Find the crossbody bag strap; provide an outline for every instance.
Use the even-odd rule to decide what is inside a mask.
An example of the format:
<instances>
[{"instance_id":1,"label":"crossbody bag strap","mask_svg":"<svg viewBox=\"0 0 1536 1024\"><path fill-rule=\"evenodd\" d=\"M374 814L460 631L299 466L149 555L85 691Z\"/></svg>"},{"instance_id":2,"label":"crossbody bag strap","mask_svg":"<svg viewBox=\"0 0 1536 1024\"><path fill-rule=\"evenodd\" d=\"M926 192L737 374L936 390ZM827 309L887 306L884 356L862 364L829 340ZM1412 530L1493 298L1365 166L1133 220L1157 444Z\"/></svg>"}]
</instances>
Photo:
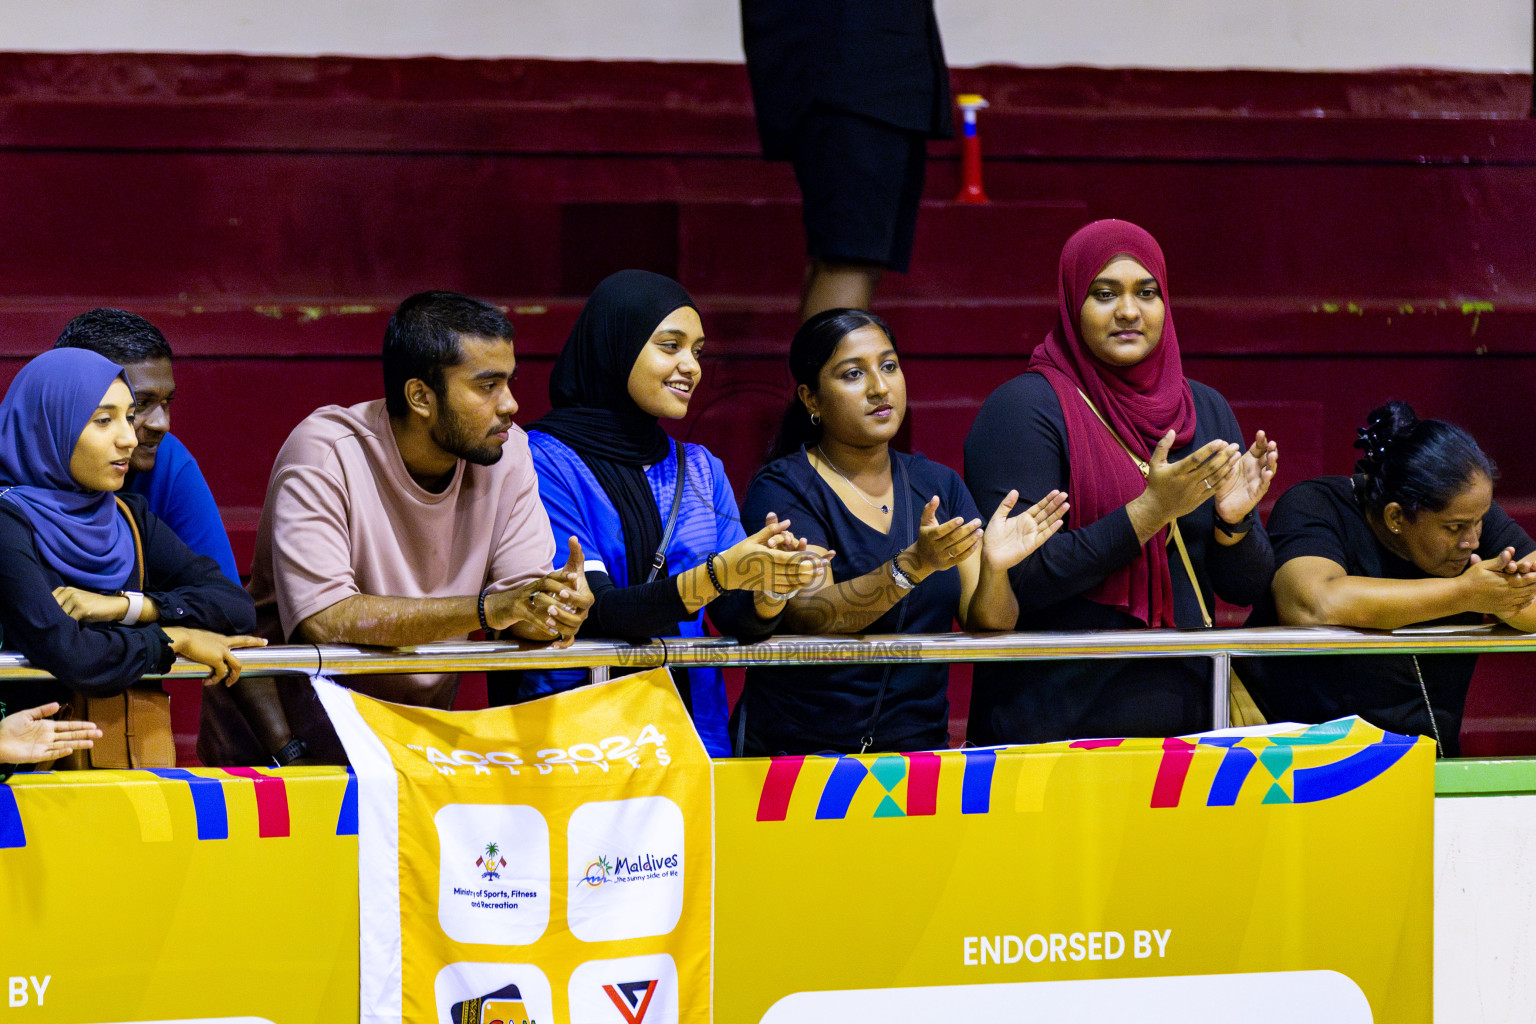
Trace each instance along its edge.
<instances>
[{"instance_id":1,"label":"crossbody bag strap","mask_svg":"<svg viewBox=\"0 0 1536 1024\"><path fill-rule=\"evenodd\" d=\"M133 536L137 568L138 589L141 593L144 589L145 577L145 572L143 548L140 531L137 523L128 506L121 497L115 497L115 501L118 508L127 520Z\"/></svg>"},{"instance_id":2,"label":"crossbody bag strap","mask_svg":"<svg viewBox=\"0 0 1536 1024\"><path fill-rule=\"evenodd\" d=\"M1213 619L1204 600L1202 592L1199 586L1188 550L1176 520L1170 521L1170 532L1195 595L1201 614L1204 625L1208 627L1213 625Z\"/></svg>"},{"instance_id":3,"label":"crossbody bag strap","mask_svg":"<svg viewBox=\"0 0 1536 1024\"><path fill-rule=\"evenodd\" d=\"M679 514L686 476L685 442L676 441L677 472L673 498L668 518L660 544L653 558L651 569L646 582L654 581L666 564L666 553L675 529Z\"/></svg>"},{"instance_id":4,"label":"crossbody bag strap","mask_svg":"<svg viewBox=\"0 0 1536 1024\"><path fill-rule=\"evenodd\" d=\"M894 669L894 663L887 663L883 668L881 679L877 691L872 714L861 738L860 754L866 753L873 743L883 710L883 704ZM907 496L909 489L904 465L892 456L892 461L900 480L900 488L893 491L893 507L896 500L908 501L907 528L905 535L908 547L912 542L912 518L909 500ZM912 595L907 592L898 603L897 633L902 632L908 600Z\"/></svg>"},{"instance_id":5,"label":"crossbody bag strap","mask_svg":"<svg viewBox=\"0 0 1536 1024\"><path fill-rule=\"evenodd\" d=\"M1175 517L1169 524L1170 537L1178 552L1196 598L1204 624L1209 627L1213 624L1213 619L1204 600L1187 548ZM1081 389L1077 389L1080 397L1113 438L1137 466L1144 478L1148 476L1150 469L1149 463L1136 454L1125 442Z\"/></svg>"}]
</instances>

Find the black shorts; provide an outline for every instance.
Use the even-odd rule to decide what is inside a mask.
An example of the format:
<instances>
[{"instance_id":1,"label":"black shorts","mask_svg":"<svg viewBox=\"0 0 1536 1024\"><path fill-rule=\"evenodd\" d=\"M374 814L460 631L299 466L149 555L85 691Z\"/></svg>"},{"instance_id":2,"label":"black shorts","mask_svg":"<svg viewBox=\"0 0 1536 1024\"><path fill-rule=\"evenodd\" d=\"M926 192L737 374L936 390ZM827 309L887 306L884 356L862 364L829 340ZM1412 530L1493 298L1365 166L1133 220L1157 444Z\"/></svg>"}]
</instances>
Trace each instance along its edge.
<instances>
[{"instance_id":1,"label":"black shorts","mask_svg":"<svg viewBox=\"0 0 1536 1024\"><path fill-rule=\"evenodd\" d=\"M926 168L926 136L858 115L817 107L806 113L794 136L791 158L803 199L803 215L809 257L828 261L876 264L902 273L908 269Z\"/></svg>"}]
</instances>

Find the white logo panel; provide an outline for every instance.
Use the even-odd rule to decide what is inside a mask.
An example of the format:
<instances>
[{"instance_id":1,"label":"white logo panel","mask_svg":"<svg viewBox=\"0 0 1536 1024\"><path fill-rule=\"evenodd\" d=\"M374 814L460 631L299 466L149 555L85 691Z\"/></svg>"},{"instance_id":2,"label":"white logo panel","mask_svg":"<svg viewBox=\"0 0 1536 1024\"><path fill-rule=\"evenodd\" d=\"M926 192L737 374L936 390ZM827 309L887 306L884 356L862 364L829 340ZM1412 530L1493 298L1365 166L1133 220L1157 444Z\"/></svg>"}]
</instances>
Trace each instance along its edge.
<instances>
[{"instance_id":1,"label":"white logo panel","mask_svg":"<svg viewBox=\"0 0 1536 1024\"><path fill-rule=\"evenodd\" d=\"M439 921L444 932L458 942L524 946L536 941L545 933L550 916L551 876L548 823L538 809L520 805L449 804L440 809L434 818L440 845Z\"/></svg>"},{"instance_id":2,"label":"white logo panel","mask_svg":"<svg viewBox=\"0 0 1536 1024\"><path fill-rule=\"evenodd\" d=\"M438 1024L459 1024L452 1014L454 1006L470 999L482 999L484 1009L494 1013L488 1020L498 1020L508 1024L523 1024L514 1013L525 1013L528 1024L553 1024L552 989L547 978L538 967L526 964L460 962L445 966L435 978L434 993Z\"/></svg>"},{"instance_id":3,"label":"white logo panel","mask_svg":"<svg viewBox=\"0 0 1536 1024\"><path fill-rule=\"evenodd\" d=\"M567 914L570 931L581 941L596 942L665 935L675 928L681 916L684 887L684 817L679 807L665 796L585 803L571 815L568 830L569 901Z\"/></svg>"},{"instance_id":4,"label":"white logo panel","mask_svg":"<svg viewBox=\"0 0 1536 1024\"><path fill-rule=\"evenodd\" d=\"M676 963L665 953L619 959L590 961L579 966L572 974L568 988L572 1024L679 1024L679 1010Z\"/></svg>"}]
</instances>

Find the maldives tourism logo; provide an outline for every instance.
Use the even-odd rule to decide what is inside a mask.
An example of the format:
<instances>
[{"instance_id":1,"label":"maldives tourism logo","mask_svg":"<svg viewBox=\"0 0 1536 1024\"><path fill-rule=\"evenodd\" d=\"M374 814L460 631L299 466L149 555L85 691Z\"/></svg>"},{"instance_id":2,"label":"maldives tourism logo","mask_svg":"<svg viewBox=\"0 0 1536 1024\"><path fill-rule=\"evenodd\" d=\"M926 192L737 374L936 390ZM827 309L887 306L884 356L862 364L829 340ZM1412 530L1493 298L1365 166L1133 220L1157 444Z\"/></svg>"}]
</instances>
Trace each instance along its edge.
<instances>
[{"instance_id":1,"label":"maldives tourism logo","mask_svg":"<svg viewBox=\"0 0 1536 1024\"><path fill-rule=\"evenodd\" d=\"M602 985L603 989L618 1010L627 1024L643 1024L658 986L658 980L654 980Z\"/></svg>"},{"instance_id":2,"label":"maldives tourism logo","mask_svg":"<svg viewBox=\"0 0 1536 1024\"><path fill-rule=\"evenodd\" d=\"M487 880L497 880L500 876L499 870L507 866L507 861L501 855L500 846L493 841L486 844L482 854L475 861L476 867L481 869L481 877Z\"/></svg>"},{"instance_id":3,"label":"maldives tourism logo","mask_svg":"<svg viewBox=\"0 0 1536 1024\"><path fill-rule=\"evenodd\" d=\"M604 855L588 864L581 882L590 889L598 889L608 881L613 872L613 866Z\"/></svg>"},{"instance_id":4,"label":"maldives tourism logo","mask_svg":"<svg viewBox=\"0 0 1536 1024\"><path fill-rule=\"evenodd\" d=\"M631 857L619 856L610 861L605 854L590 862L585 869L580 883L590 889L598 889L608 883L630 882L678 875L680 856L676 854L667 855L651 853L644 853Z\"/></svg>"}]
</instances>

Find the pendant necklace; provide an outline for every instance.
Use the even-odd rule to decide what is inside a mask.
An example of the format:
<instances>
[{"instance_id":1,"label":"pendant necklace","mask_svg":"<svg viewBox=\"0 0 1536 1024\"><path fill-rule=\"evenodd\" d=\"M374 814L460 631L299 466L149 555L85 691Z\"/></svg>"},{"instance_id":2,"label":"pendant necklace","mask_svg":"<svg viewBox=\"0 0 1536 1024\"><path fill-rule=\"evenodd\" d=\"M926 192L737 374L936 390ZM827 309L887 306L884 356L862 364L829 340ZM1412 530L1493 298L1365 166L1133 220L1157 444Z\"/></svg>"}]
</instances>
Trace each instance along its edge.
<instances>
[{"instance_id":1,"label":"pendant necklace","mask_svg":"<svg viewBox=\"0 0 1536 1024\"><path fill-rule=\"evenodd\" d=\"M870 499L860 487L852 482L825 454L819 443L816 447L817 453L828 466L854 490L856 494L872 508L877 509L880 513L890 515L890 506L876 503Z\"/></svg>"}]
</instances>

